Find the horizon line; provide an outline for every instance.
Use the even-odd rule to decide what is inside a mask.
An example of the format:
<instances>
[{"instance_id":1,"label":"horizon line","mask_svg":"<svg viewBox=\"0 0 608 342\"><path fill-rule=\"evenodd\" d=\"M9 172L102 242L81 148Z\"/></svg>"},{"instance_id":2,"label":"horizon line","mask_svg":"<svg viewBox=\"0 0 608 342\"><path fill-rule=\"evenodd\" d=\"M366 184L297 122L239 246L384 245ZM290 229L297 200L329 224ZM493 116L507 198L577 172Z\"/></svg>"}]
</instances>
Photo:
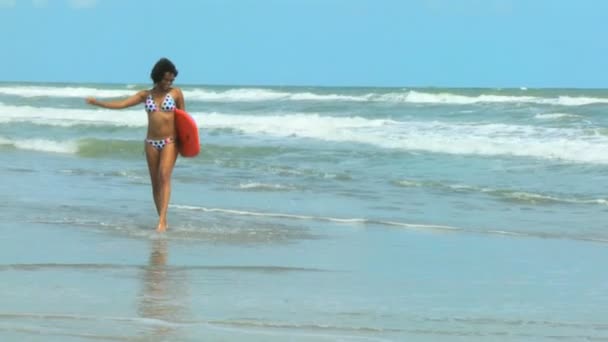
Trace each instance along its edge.
<instances>
[{"instance_id":1,"label":"horizon line","mask_svg":"<svg viewBox=\"0 0 608 342\"><path fill-rule=\"evenodd\" d=\"M420 89L498 89L521 90L608 90L608 86L603 87L557 86L476 86L472 85L468 86L425 85L330 85L292 84L275 84L267 83L249 84L227 83L203 83L175 82L176 86L226 87L238 87L251 88L258 87L281 88L344 88L361 89L366 88L401 89L405 88ZM12 84L16 83L31 84L40 84L63 85L67 84L88 85L141 85L151 86L151 82L140 83L138 82L105 82L83 81L27 81L5 80L0 80L0 84Z\"/></svg>"}]
</instances>

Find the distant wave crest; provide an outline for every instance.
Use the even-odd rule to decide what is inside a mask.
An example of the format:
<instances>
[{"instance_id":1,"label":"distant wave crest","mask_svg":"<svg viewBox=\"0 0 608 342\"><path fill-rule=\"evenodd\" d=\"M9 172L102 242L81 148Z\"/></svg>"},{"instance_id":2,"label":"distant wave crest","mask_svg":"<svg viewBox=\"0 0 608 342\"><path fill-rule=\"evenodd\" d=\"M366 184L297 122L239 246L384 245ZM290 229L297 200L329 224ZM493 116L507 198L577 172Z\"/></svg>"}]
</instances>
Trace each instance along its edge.
<instances>
[{"instance_id":1,"label":"distant wave crest","mask_svg":"<svg viewBox=\"0 0 608 342\"><path fill-rule=\"evenodd\" d=\"M350 90L340 94L339 89L315 92L304 89L292 88L288 89L272 88L249 88L241 87L235 88L187 87L183 89L187 101L218 102L250 102L273 101L323 101L372 102L453 105L469 105L483 103L523 103L562 106L581 106L595 104L608 104L608 98L602 97L559 95L548 97L524 95L482 93L474 95L443 91L396 89L384 92L378 91L363 93L359 90ZM122 88L99 88L83 86L27 86L23 85L13 86L0 86L0 95L16 96L29 98L38 97L84 98L88 96L95 96L101 98L115 98L133 95L137 89L132 85Z\"/></svg>"}]
</instances>

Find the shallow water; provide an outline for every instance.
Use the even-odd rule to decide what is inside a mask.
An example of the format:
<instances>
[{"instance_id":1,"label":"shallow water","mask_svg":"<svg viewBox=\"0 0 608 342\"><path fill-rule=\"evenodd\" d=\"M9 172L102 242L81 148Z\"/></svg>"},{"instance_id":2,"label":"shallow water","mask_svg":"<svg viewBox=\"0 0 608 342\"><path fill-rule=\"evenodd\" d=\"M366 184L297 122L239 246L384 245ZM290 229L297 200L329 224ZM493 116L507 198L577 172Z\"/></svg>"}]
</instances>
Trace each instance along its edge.
<instances>
[{"instance_id":1,"label":"shallow water","mask_svg":"<svg viewBox=\"0 0 608 342\"><path fill-rule=\"evenodd\" d=\"M143 151L146 118L142 108L113 112L84 106L83 95L123 96L138 87L117 85L1 84L0 91L0 331L1 340L55 341L116 340L120 341L209 340L293 341L580 340L608 340L608 277L601 271L607 259L606 165L608 92L601 90L392 89L184 87L188 108L201 127L202 155L193 159L179 159L174 174L168 233L160 236L153 231L156 221Z\"/></svg>"}]
</instances>

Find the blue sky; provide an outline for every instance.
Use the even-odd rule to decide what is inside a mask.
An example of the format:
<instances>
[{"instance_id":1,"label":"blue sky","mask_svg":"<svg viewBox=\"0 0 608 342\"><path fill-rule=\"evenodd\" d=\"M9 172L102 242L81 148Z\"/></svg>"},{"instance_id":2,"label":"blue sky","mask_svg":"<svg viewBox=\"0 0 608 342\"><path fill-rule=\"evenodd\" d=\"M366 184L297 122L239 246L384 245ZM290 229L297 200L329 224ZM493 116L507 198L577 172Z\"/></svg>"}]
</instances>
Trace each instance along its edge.
<instances>
[{"instance_id":1,"label":"blue sky","mask_svg":"<svg viewBox=\"0 0 608 342\"><path fill-rule=\"evenodd\" d=\"M0 81L149 83L149 70L158 58L165 56L173 60L180 71L178 82L192 84L370 86L505 87L551 87L608 88L608 20L608 1L600 0L202 0L195 1L177 0L0 0L0 28L5 44L0 55L1 66Z\"/></svg>"}]
</instances>

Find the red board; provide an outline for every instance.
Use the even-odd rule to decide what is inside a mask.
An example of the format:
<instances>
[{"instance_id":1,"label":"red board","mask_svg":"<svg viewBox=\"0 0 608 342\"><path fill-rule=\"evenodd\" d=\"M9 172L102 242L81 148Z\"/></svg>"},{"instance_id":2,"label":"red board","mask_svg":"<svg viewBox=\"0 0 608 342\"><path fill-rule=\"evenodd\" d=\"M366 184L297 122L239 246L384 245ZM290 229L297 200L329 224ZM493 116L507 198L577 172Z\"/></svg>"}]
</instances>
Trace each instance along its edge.
<instances>
[{"instance_id":1,"label":"red board","mask_svg":"<svg viewBox=\"0 0 608 342\"><path fill-rule=\"evenodd\" d=\"M200 153L200 147L199 134L198 127L194 119L186 112L179 109L175 109L175 124L177 133L178 151L183 157L194 157Z\"/></svg>"}]
</instances>

